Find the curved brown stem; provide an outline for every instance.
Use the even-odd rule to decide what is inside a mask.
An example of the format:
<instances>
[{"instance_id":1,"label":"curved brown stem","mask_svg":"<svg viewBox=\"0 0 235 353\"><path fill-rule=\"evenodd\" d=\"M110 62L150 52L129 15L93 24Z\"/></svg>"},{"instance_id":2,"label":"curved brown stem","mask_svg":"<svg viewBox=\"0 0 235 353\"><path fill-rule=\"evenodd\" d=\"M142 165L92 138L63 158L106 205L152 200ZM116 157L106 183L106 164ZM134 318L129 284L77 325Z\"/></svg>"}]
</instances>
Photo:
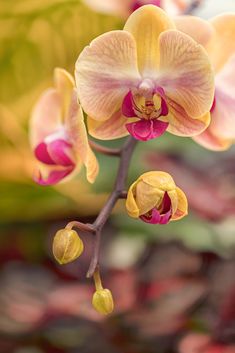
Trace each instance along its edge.
<instances>
[{"instance_id":1,"label":"curved brown stem","mask_svg":"<svg viewBox=\"0 0 235 353\"><path fill-rule=\"evenodd\" d=\"M124 145L121 150L120 161L117 175L115 183L114 188L107 201L93 224L95 231L95 235L93 255L91 261L87 274L87 277L92 277L98 265L100 248L101 234L102 229L107 221L118 199L123 198L126 180L128 174L129 164L135 147L138 142L130 136Z\"/></svg>"},{"instance_id":2,"label":"curved brown stem","mask_svg":"<svg viewBox=\"0 0 235 353\"><path fill-rule=\"evenodd\" d=\"M91 140L90 139L89 143L92 149L100 153L111 156L115 156L119 157L121 153L121 149L114 149L106 147L103 146Z\"/></svg>"},{"instance_id":3,"label":"curved brown stem","mask_svg":"<svg viewBox=\"0 0 235 353\"><path fill-rule=\"evenodd\" d=\"M95 233L95 230L92 224L87 224L80 222L76 221L72 221L67 224L65 228L71 230L72 228L76 228L82 231L90 233Z\"/></svg>"}]
</instances>

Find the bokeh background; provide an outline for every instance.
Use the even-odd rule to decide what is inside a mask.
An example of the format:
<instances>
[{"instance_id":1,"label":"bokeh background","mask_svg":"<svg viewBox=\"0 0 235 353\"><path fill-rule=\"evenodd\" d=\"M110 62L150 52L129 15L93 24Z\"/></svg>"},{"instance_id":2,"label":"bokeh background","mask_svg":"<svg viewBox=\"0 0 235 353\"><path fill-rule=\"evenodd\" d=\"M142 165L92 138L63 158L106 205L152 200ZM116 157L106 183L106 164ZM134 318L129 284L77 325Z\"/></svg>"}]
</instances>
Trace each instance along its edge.
<instances>
[{"instance_id":1,"label":"bokeh background","mask_svg":"<svg viewBox=\"0 0 235 353\"><path fill-rule=\"evenodd\" d=\"M101 171L96 183L92 186L87 183L83 173L73 180L55 187L39 187L32 180L34 161L27 137L28 121L32 107L42 90L52 84L53 67L62 67L73 73L76 59L80 51L96 36L106 31L122 28L124 20L117 16L98 13L88 7L80 0L0 0L0 9L0 194L0 353L158 353L198 353L209 352L205 346L197 351L190 350L195 341L200 342L202 334L210 338L210 353L234 353L235 327L235 148L221 154L207 151L190 140L166 134L159 139L139 145L133 158L129 176L130 182L142 172L153 169L169 171L188 196L190 208L190 215L180 222L163 226L151 226L131 219L125 214L123 201L119 203L103 234L101 262L105 286L112 289L116 305L115 313L108 318L100 317L91 307L93 283L85 277L91 253L91 239L81 234L87 249L77 262L61 267L56 264L52 256L51 247L53 235L70 220L92 221L104 203L111 189L117 166L117 159L98 155ZM235 0L204 0L194 14L207 18L226 11L235 11ZM120 140L106 144L118 147L124 141Z\"/></svg>"}]
</instances>

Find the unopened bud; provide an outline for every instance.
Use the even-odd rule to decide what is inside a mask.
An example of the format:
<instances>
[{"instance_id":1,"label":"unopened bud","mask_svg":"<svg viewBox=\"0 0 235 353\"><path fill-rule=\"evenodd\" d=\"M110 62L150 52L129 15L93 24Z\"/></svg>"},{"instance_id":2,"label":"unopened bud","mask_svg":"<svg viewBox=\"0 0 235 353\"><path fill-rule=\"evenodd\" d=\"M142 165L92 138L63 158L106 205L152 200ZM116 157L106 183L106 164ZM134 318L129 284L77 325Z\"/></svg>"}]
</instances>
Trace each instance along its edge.
<instances>
[{"instance_id":1,"label":"unopened bud","mask_svg":"<svg viewBox=\"0 0 235 353\"><path fill-rule=\"evenodd\" d=\"M108 289L99 289L98 291L97 289L93 296L92 303L93 306L96 310L98 312L101 314L105 314L106 315L112 313L114 306L112 294L110 290Z\"/></svg>"},{"instance_id":2,"label":"unopened bud","mask_svg":"<svg viewBox=\"0 0 235 353\"><path fill-rule=\"evenodd\" d=\"M79 257L82 254L84 247L83 243L76 231L69 229L62 229L57 232L54 238L53 245L53 254L55 258L59 263L60 264L66 264L73 261Z\"/></svg>"}]
</instances>

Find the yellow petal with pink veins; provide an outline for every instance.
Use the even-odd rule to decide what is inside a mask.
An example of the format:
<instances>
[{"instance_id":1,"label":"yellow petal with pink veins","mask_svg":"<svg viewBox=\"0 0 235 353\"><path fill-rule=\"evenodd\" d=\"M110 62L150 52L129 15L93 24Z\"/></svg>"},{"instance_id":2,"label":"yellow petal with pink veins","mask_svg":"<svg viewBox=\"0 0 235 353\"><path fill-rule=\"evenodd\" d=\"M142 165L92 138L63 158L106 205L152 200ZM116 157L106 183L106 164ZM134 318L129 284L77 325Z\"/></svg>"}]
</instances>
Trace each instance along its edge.
<instances>
[{"instance_id":1,"label":"yellow petal with pink veins","mask_svg":"<svg viewBox=\"0 0 235 353\"><path fill-rule=\"evenodd\" d=\"M211 119L210 113L207 113L201 117L197 119L192 119L184 110L181 106L176 103L172 101L168 100L168 107L170 112L167 117L169 123L167 131L175 135L188 137L195 136L200 134L209 126Z\"/></svg>"},{"instance_id":2,"label":"yellow petal with pink veins","mask_svg":"<svg viewBox=\"0 0 235 353\"><path fill-rule=\"evenodd\" d=\"M62 113L61 100L59 95L56 90L51 88L45 91L39 98L33 110L31 115L29 132L31 145L34 147L38 144L41 143L44 138L49 135L54 133L60 129L62 125Z\"/></svg>"},{"instance_id":3,"label":"yellow petal with pink veins","mask_svg":"<svg viewBox=\"0 0 235 353\"><path fill-rule=\"evenodd\" d=\"M141 74L150 75L151 79L154 74L158 68L159 64L159 54L158 39L160 34L166 30L175 28L173 21L169 18L165 12L158 7L153 5L146 5L141 7L137 10L132 13L128 19L124 27L124 30L129 32L133 35L135 39L137 44L138 62L138 66Z\"/></svg>"},{"instance_id":4,"label":"yellow petal with pink veins","mask_svg":"<svg viewBox=\"0 0 235 353\"><path fill-rule=\"evenodd\" d=\"M68 112L69 107L71 100L71 96L73 89L75 85L75 82L72 76L65 70L61 68L56 68L54 71L54 79L55 87L60 96L62 108L62 114L64 118L65 118Z\"/></svg>"},{"instance_id":5,"label":"yellow petal with pink veins","mask_svg":"<svg viewBox=\"0 0 235 353\"><path fill-rule=\"evenodd\" d=\"M235 14L223 14L225 15L220 15L214 18L210 21L215 30L215 34L212 41L208 45L206 48L209 54L211 61L216 72L220 70L229 58L235 51L235 42L234 38L235 30Z\"/></svg>"},{"instance_id":6,"label":"yellow petal with pink veins","mask_svg":"<svg viewBox=\"0 0 235 353\"><path fill-rule=\"evenodd\" d=\"M184 217L188 214L188 202L186 196L182 190L180 188L176 187L177 198L178 200L177 209L173 214L171 220L178 220Z\"/></svg>"},{"instance_id":7,"label":"yellow petal with pink veins","mask_svg":"<svg viewBox=\"0 0 235 353\"><path fill-rule=\"evenodd\" d=\"M188 35L192 38L198 43L204 46L209 43L209 42L213 37L215 31L211 23L198 17L194 16L184 15L186 16L178 16L174 18L174 22L176 26L177 30L178 30Z\"/></svg>"},{"instance_id":8,"label":"yellow petal with pink veins","mask_svg":"<svg viewBox=\"0 0 235 353\"><path fill-rule=\"evenodd\" d=\"M187 35L181 32L170 30L160 35L160 76L157 82L164 90L167 97L174 101L179 105L183 107L187 114L193 118L199 117L209 111L212 105L214 97L214 74L207 54L204 48Z\"/></svg>"},{"instance_id":9,"label":"yellow petal with pink veins","mask_svg":"<svg viewBox=\"0 0 235 353\"><path fill-rule=\"evenodd\" d=\"M128 135L129 134L125 126L127 122L127 118L123 116L121 111L119 110L118 112L114 113L112 117L111 118L104 121L98 121L93 119L89 117L87 119L87 123L89 134L94 137L98 139L105 140L111 140L123 137ZM129 117L128 122L131 122L137 120L135 119L130 119Z\"/></svg>"},{"instance_id":10,"label":"yellow petal with pink veins","mask_svg":"<svg viewBox=\"0 0 235 353\"><path fill-rule=\"evenodd\" d=\"M82 109L80 105L77 101L77 95L74 89L74 92L72 96L72 100L69 113L66 122L66 129L68 134L69 140L73 144L74 153L81 159L84 164L86 168L86 172L88 181L92 183L94 182L99 171L99 167L98 162L93 152L90 147L87 135L86 126L85 127L84 117Z\"/></svg>"},{"instance_id":11,"label":"yellow petal with pink veins","mask_svg":"<svg viewBox=\"0 0 235 353\"><path fill-rule=\"evenodd\" d=\"M75 73L79 99L85 112L96 120L106 120L116 112L121 106L123 99L130 89L138 84L140 77L137 66L137 61L136 44L132 35L125 31L112 31L104 34L93 40L90 45L85 48L80 55L76 63L76 71Z\"/></svg>"}]
</instances>

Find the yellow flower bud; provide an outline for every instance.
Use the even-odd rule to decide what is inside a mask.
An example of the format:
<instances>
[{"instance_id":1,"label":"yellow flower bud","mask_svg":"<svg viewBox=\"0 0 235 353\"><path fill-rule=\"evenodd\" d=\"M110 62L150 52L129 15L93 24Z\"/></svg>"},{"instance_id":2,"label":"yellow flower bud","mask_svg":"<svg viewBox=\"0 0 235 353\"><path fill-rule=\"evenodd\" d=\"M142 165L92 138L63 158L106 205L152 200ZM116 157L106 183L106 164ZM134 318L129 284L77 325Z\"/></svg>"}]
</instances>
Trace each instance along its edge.
<instances>
[{"instance_id":1,"label":"yellow flower bud","mask_svg":"<svg viewBox=\"0 0 235 353\"><path fill-rule=\"evenodd\" d=\"M132 184L128 192L126 203L127 213L134 218L139 218L145 222L155 224L165 224L173 220L177 220L183 218L187 213L188 206L187 199L183 191L176 186L172 177L167 173L160 171L152 171L143 174Z\"/></svg>"},{"instance_id":2,"label":"yellow flower bud","mask_svg":"<svg viewBox=\"0 0 235 353\"><path fill-rule=\"evenodd\" d=\"M82 254L84 247L82 240L81 240L76 231L69 229L62 229L57 232L54 238L53 245L53 254L55 258L59 263L60 264L66 264L73 261L79 257Z\"/></svg>"},{"instance_id":3,"label":"yellow flower bud","mask_svg":"<svg viewBox=\"0 0 235 353\"><path fill-rule=\"evenodd\" d=\"M108 289L99 289L98 291L97 289L93 296L92 303L93 306L96 310L98 312L101 314L105 314L106 315L112 313L114 306L112 294L110 290Z\"/></svg>"}]
</instances>

